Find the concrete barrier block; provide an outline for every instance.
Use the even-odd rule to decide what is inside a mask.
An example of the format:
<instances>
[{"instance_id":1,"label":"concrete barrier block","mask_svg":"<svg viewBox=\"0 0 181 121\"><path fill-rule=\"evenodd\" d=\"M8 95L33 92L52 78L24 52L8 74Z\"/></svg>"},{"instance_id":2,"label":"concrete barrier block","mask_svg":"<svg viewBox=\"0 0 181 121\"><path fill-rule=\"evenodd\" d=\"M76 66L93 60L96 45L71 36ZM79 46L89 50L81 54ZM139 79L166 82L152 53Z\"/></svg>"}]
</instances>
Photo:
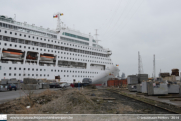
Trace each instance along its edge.
<instances>
[{"instance_id":1,"label":"concrete barrier block","mask_svg":"<svg viewBox=\"0 0 181 121\"><path fill-rule=\"evenodd\" d=\"M22 87L23 90L38 90L39 89L39 85L37 84L23 84Z\"/></svg>"},{"instance_id":2,"label":"concrete barrier block","mask_svg":"<svg viewBox=\"0 0 181 121\"><path fill-rule=\"evenodd\" d=\"M168 93L179 93L179 85L174 84L170 84L169 86L168 84Z\"/></svg>"},{"instance_id":3,"label":"concrete barrier block","mask_svg":"<svg viewBox=\"0 0 181 121\"><path fill-rule=\"evenodd\" d=\"M142 94L142 84L137 84L137 92L141 92Z\"/></svg>"},{"instance_id":4,"label":"concrete barrier block","mask_svg":"<svg viewBox=\"0 0 181 121\"><path fill-rule=\"evenodd\" d=\"M132 92L136 92L137 90L137 86L135 85L129 85L127 86L129 91Z\"/></svg>"},{"instance_id":5,"label":"concrete barrier block","mask_svg":"<svg viewBox=\"0 0 181 121\"><path fill-rule=\"evenodd\" d=\"M24 79L23 83L26 84L37 84L37 80L33 78L24 78Z\"/></svg>"}]
</instances>

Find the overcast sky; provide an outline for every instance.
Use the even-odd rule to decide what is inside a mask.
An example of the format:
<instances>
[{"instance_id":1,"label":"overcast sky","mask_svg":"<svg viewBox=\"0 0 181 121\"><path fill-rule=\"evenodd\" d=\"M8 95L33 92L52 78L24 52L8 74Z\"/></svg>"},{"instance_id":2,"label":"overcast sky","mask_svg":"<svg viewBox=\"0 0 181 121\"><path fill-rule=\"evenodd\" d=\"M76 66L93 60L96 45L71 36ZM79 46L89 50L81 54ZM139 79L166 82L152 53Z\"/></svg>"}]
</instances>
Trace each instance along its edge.
<instances>
[{"instance_id":1,"label":"overcast sky","mask_svg":"<svg viewBox=\"0 0 181 121\"><path fill-rule=\"evenodd\" d=\"M113 52L111 58L115 64L119 64L120 73L125 72L126 76L132 74L138 73L138 50L140 52L142 59L144 73L148 73L151 77L153 70L153 53L156 57L156 70L157 76L160 71L165 72L171 72L171 68L176 68L181 69L181 40L181 0L0 0L0 14L8 16L14 18L14 14L16 14L16 20L22 22L26 22L29 24L34 24L37 26L42 26L45 28L55 29L56 25L57 19L53 18L53 14L57 12L61 12L65 15L60 18L69 28L73 28L82 32L86 34L91 33L91 35L95 35L95 29L98 29L98 39L101 39L100 43L103 47L108 48Z\"/></svg>"}]
</instances>

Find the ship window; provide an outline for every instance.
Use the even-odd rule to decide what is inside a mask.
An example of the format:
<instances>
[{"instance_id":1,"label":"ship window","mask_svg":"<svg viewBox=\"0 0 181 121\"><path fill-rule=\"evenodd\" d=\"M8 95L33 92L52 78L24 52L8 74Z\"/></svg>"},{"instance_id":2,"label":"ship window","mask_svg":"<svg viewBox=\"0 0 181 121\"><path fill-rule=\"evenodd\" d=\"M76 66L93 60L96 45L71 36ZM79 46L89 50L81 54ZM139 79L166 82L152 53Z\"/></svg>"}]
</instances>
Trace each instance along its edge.
<instances>
[{"instance_id":1,"label":"ship window","mask_svg":"<svg viewBox=\"0 0 181 121\"><path fill-rule=\"evenodd\" d=\"M9 67L9 70L11 70L11 67Z\"/></svg>"},{"instance_id":2,"label":"ship window","mask_svg":"<svg viewBox=\"0 0 181 121\"><path fill-rule=\"evenodd\" d=\"M12 46L12 44L9 45Z\"/></svg>"},{"instance_id":3,"label":"ship window","mask_svg":"<svg viewBox=\"0 0 181 121\"><path fill-rule=\"evenodd\" d=\"M43 40L46 41L46 39Z\"/></svg>"},{"instance_id":4,"label":"ship window","mask_svg":"<svg viewBox=\"0 0 181 121\"><path fill-rule=\"evenodd\" d=\"M16 76L16 73L14 73L14 76Z\"/></svg>"},{"instance_id":5,"label":"ship window","mask_svg":"<svg viewBox=\"0 0 181 121\"><path fill-rule=\"evenodd\" d=\"M6 76L6 73L4 73L4 76Z\"/></svg>"},{"instance_id":6,"label":"ship window","mask_svg":"<svg viewBox=\"0 0 181 121\"><path fill-rule=\"evenodd\" d=\"M27 48L30 49L30 47Z\"/></svg>"},{"instance_id":7,"label":"ship window","mask_svg":"<svg viewBox=\"0 0 181 121\"><path fill-rule=\"evenodd\" d=\"M30 74L27 75L30 76Z\"/></svg>"},{"instance_id":8,"label":"ship window","mask_svg":"<svg viewBox=\"0 0 181 121\"><path fill-rule=\"evenodd\" d=\"M23 47L26 48L26 46Z\"/></svg>"},{"instance_id":9,"label":"ship window","mask_svg":"<svg viewBox=\"0 0 181 121\"><path fill-rule=\"evenodd\" d=\"M29 37L30 39L30 36Z\"/></svg>"},{"instance_id":10,"label":"ship window","mask_svg":"<svg viewBox=\"0 0 181 121\"><path fill-rule=\"evenodd\" d=\"M42 76L42 74L39 75Z\"/></svg>"},{"instance_id":11,"label":"ship window","mask_svg":"<svg viewBox=\"0 0 181 121\"><path fill-rule=\"evenodd\" d=\"M5 43L4 45L6 46L8 44Z\"/></svg>"},{"instance_id":12,"label":"ship window","mask_svg":"<svg viewBox=\"0 0 181 121\"><path fill-rule=\"evenodd\" d=\"M20 48L22 47L20 46L19 46Z\"/></svg>"},{"instance_id":13,"label":"ship window","mask_svg":"<svg viewBox=\"0 0 181 121\"><path fill-rule=\"evenodd\" d=\"M44 73L44 78L46 76Z\"/></svg>"},{"instance_id":14,"label":"ship window","mask_svg":"<svg viewBox=\"0 0 181 121\"><path fill-rule=\"evenodd\" d=\"M1 29L0 31L1 33Z\"/></svg>"},{"instance_id":15,"label":"ship window","mask_svg":"<svg viewBox=\"0 0 181 121\"><path fill-rule=\"evenodd\" d=\"M20 35L21 37L21 34Z\"/></svg>"},{"instance_id":16,"label":"ship window","mask_svg":"<svg viewBox=\"0 0 181 121\"><path fill-rule=\"evenodd\" d=\"M39 39L42 40L42 38Z\"/></svg>"},{"instance_id":17,"label":"ship window","mask_svg":"<svg viewBox=\"0 0 181 121\"><path fill-rule=\"evenodd\" d=\"M21 76L21 74L18 75Z\"/></svg>"},{"instance_id":18,"label":"ship window","mask_svg":"<svg viewBox=\"0 0 181 121\"><path fill-rule=\"evenodd\" d=\"M32 71L34 71L34 68L32 68Z\"/></svg>"},{"instance_id":19,"label":"ship window","mask_svg":"<svg viewBox=\"0 0 181 121\"><path fill-rule=\"evenodd\" d=\"M14 34L17 35L17 33Z\"/></svg>"},{"instance_id":20,"label":"ship window","mask_svg":"<svg viewBox=\"0 0 181 121\"><path fill-rule=\"evenodd\" d=\"M53 68L51 71L53 72Z\"/></svg>"},{"instance_id":21,"label":"ship window","mask_svg":"<svg viewBox=\"0 0 181 121\"><path fill-rule=\"evenodd\" d=\"M37 38L38 40L38 37Z\"/></svg>"},{"instance_id":22,"label":"ship window","mask_svg":"<svg viewBox=\"0 0 181 121\"><path fill-rule=\"evenodd\" d=\"M47 76L49 77L49 73Z\"/></svg>"},{"instance_id":23,"label":"ship window","mask_svg":"<svg viewBox=\"0 0 181 121\"><path fill-rule=\"evenodd\" d=\"M63 70L60 71L63 72Z\"/></svg>"},{"instance_id":24,"label":"ship window","mask_svg":"<svg viewBox=\"0 0 181 121\"><path fill-rule=\"evenodd\" d=\"M26 76L26 74L23 75Z\"/></svg>"},{"instance_id":25,"label":"ship window","mask_svg":"<svg viewBox=\"0 0 181 121\"><path fill-rule=\"evenodd\" d=\"M38 69L35 70L38 71Z\"/></svg>"},{"instance_id":26,"label":"ship window","mask_svg":"<svg viewBox=\"0 0 181 121\"><path fill-rule=\"evenodd\" d=\"M65 78L65 75L64 76Z\"/></svg>"},{"instance_id":27,"label":"ship window","mask_svg":"<svg viewBox=\"0 0 181 121\"><path fill-rule=\"evenodd\" d=\"M50 41L49 39L48 42Z\"/></svg>"},{"instance_id":28,"label":"ship window","mask_svg":"<svg viewBox=\"0 0 181 121\"><path fill-rule=\"evenodd\" d=\"M66 76L69 77L69 75Z\"/></svg>"},{"instance_id":29,"label":"ship window","mask_svg":"<svg viewBox=\"0 0 181 121\"><path fill-rule=\"evenodd\" d=\"M34 40L34 35L33 38Z\"/></svg>"},{"instance_id":30,"label":"ship window","mask_svg":"<svg viewBox=\"0 0 181 121\"><path fill-rule=\"evenodd\" d=\"M11 73L9 73L9 76L11 76Z\"/></svg>"},{"instance_id":31,"label":"ship window","mask_svg":"<svg viewBox=\"0 0 181 121\"><path fill-rule=\"evenodd\" d=\"M16 67L13 69L16 70Z\"/></svg>"},{"instance_id":32,"label":"ship window","mask_svg":"<svg viewBox=\"0 0 181 121\"><path fill-rule=\"evenodd\" d=\"M9 33L12 34L12 32Z\"/></svg>"},{"instance_id":33,"label":"ship window","mask_svg":"<svg viewBox=\"0 0 181 121\"><path fill-rule=\"evenodd\" d=\"M4 32L7 33L7 31Z\"/></svg>"},{"instance_id":34,"label":"ship window","mask_svg":"<svg viewBox=\"0 0 181 121\"><path fill-rule=\"evenodd\" d=\"M31 75L34 76L34 74Z\"/></svg>"}]
</instances>

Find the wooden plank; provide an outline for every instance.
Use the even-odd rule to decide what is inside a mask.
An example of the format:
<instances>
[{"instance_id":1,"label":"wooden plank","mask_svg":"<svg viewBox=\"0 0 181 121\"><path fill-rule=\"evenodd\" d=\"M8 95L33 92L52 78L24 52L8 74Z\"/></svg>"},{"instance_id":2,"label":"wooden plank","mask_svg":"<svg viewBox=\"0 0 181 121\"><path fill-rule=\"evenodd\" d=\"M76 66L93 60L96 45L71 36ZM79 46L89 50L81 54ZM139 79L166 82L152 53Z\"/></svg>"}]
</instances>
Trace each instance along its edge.
<instances>
[{"instance_id":1,"label":"wooden plank","mask_svg":"<svg viewBox=\"0 0 181 121\"><path fill-rule=\"evenodd\" d=\"M103 100L115 100L117 98L103 98Z\"/></svg>"}]
</instances>

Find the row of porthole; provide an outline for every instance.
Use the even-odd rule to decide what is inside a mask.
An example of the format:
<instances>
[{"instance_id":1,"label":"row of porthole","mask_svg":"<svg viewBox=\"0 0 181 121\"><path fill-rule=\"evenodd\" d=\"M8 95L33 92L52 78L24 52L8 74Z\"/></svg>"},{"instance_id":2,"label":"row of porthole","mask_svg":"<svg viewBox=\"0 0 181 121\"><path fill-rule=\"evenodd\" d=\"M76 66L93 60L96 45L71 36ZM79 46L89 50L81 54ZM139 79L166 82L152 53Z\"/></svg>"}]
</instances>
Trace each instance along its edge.
<instances>
[{"instance_id":1,"label":"row of porthole","mask_svg":"<svg viewBox=\"0 0 181 121\"><path fill-rule=\"evenodd\" d=\"M78 47L78 48L82 48L89 49L91 50L91 48L87 47L81 46L78 45ZM101 51L102 52L104 50L94 49L92 47L92 51L93 50L97 51ZM64 43L64 45L69 45L69 43ZM32 36L29 35L28 37L30 38ZM33 36L32 38L34 39L36 37ZM37 37L37 41L39 38L40 37ZM18 34L21 36L23 34ZM50 42L49 38L48 41L49 42ZM75 45L76 48L77 46L77 45ZM7 33L7 31L4 32ZM12 34L12 32L9 33ZM17 33L14 34L17 35ZM23 36L26 37L26 35ZM42 38L39 39L42 40ZM43 40L46 41L46 39ZM63 42L60 43L63 44ZM0 31L1 33L1 29ZM72 45L74 46L74 44ZM53 40L52 41L53 43ZM56 44L56 41L55 42ZM59 42L58 43L59 45ZM71 47L71 44L70 45Z\"/></svg>"},{"instance_id":2,"label":"row of porthole","mask_svg":"<svg viewBox=\"0 0 181 121\"><path fill-rule=\"evenodd\" d=\"M10 72L8 76L11 76L11 74ZM4 76L6 76L6 73L4 73ZM14 76L16 76L16 73L14 73ZM23 74L23 76L26 76L26 74ZM49 78L49 74L47 74L47 78L48 76ZM46 75L46 74L44 74L44 78ZM35 76L33 73L32 76ZM18 75L21 76L21 74ZM30 74L27 75L30 76ZM38 76L38 74L35 75ZM42 74L39 75L42 76Z\"/></svg>"},{"instance_id":3,"label":"row of porthole","mask_svg":"<svg viewBox=\"0 0 181 121\"><path fill-rule=\"evenodd\" d=\"M94 78L94 76L88 76L76 75L72 75L72 77L83 77ZM31 76L37 76L39 75L37 74L35 75L36 74L32 74ZM10 72L8 76L12 76ZM43 76L43 74L39 74L40 76ZM30 75L31 74L27 74L27 76L30 76ZM4 76L6 76L6 73L4 73ZM14 75L15 76L17 76L15 72ZM23 74L23 76L26 76L26 74ZM44 74L44 77L46 77L46 74ZM47 74L47 77L49 77L49 74ZM22 76L20 73L19 76ZM67 75L68 78L70 76L68 75ZM66 77L66 76L65 74L64 77Z\"/></svg>"},{"instance_id":4,"label":"row of porthole","mask_svg":"<svg viewBox=\"0 0 181 121\"><path fill-rule=\"evenodd\" d=\"M94 74L98 74L98 72L94 72L80 71L75 71L76 74L77 72L80 73L89 73L92 74L90 73ZM68 72L72 73L70 72L74 73L74 71L72 71L70 70L71 71L66 70L68 71L64 70L65 71L61 70L61 72ZM43 69L36 69L37 72L38 70L42 71ZM60 70L54 70L56 73L56 71L60 72ZM13 69L11 68L13 67L9 67L9 70ZM15 70L18 68L14 67L14 71ZM33 68L32 67L32 71L36 70ZM51 69L51 72L53 72L53 69ZM25 67L24 70L27 70L26 69ZM30 70L30 68L27 69L28 70ZM44 69L44 71L46 71L46 69ZM18 69L21 70L21 68Z\"/></svg>"}]
</instances>

